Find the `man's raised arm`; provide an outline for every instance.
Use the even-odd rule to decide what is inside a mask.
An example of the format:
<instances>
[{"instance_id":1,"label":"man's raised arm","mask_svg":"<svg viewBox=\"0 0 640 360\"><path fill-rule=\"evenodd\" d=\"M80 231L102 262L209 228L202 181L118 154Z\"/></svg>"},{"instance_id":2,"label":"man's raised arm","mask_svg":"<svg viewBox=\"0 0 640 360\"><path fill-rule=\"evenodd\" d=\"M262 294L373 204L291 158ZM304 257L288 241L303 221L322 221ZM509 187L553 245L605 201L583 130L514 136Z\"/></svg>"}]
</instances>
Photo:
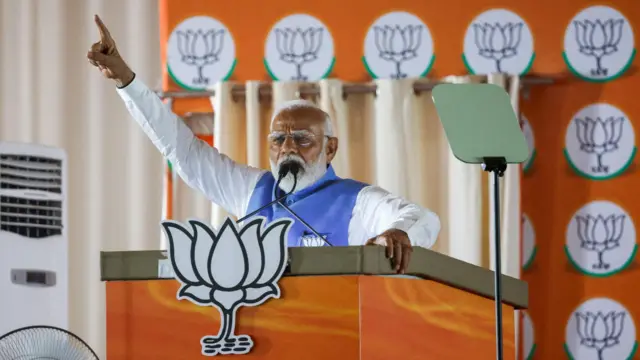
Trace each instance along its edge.
<instances>
[{"instance_id":1,"label":"man's raised arm","mask_svg":"<svg viewBox=\"0 0 640 360\"><path fill-rule=\"evenodd\" d=\"M160 152L171 162L173 167L184 181L190 186L201 191L210 200L236 216L243 215L254 186L265 171L236 163L196 137L184 122L163 103L158 96L136 77L119 54L114 41L97 14L95 20L100 33L100 41L93 45L87 55L90 63L99 68L104 76L115 81L118 93L124 101L129 112Z\"/></svg>"}]
</instances>

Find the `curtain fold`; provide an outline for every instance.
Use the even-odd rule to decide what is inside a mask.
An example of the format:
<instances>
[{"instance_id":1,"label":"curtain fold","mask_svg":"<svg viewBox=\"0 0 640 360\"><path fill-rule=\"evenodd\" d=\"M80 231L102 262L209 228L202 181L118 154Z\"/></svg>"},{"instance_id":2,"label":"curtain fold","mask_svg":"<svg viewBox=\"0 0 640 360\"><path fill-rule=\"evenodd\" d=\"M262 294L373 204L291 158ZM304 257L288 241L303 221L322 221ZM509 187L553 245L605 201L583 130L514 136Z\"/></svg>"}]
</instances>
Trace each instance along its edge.
<instances>
[{"instance_id":1,"label":"curtain fold","mask_svg":"<svg viewBox=\"0 0 640 360\"><path fill-rule=\"evenodd\" d=\"M173 194L174 213L172 219L178 221L185 222L190 219L195 219L207 222L211 219L211 202L201 193L190 188L179 176L176 176L175 180L175 190Z\"/></svg>"},{"instance_id":2,"label":"curtain fold","mask_svg":"<svg viewBox=\"0 0 640 360\"><path fill-rule=\"evenodd\" d=\"M171 219L184 222L190 219L197 219L205 222L211 220L211 202L201 193L192 189L176 174L173 179L174 187L173 197L172 201L173 205L173 215ZM195 134L204 135L213 134L213 118L209 114L197 115L191 115L183 119L188 126Z\"/></svg>"},{"instance_id":3,"label":"curtain fold","mask_svg":"<svg viewBox=\"0 0 640 360\"><path fill-rule=\"evenodd\" d=\"M466 164L456 159L452 152L432 101L430 92L414 93L413 84L420 79L386 80L376 80L377 94L344 94L342 89L345 84L337 79L320 81L320 106L331 115L335 132L339 139L339 149L333 164L340 176L376 184L438 213L441 219L442 229L434 250L479 266L491 267L491 210L489 176L477 165ZM503 249L503 268L505 273L516 277L519 267L519 220L519 192L519 171L517 166L510 166L501 186ZM481 83L484 76L448 76L443 81L453 83ZM503 75L491 75L492 82L504 87L507 82L501 81ZM513 101L518 99L518 85L508 90Z\"/></svg>"},{"instance_id":4,"label":"curtain fold","mask_svg":"<svg viewBox=\"0 0 640 360\"><path fill-rule=\"evenodd\" d=\"M449 147L447 154L448 162L448 210L447 214L449 222L447 228L449 232L449 255L458 259L480 266L487 266L488 247L486 226L488 218L487 209L483 205L488 200L482 184L486 181L480 165L465 164L456 158ZM481 82L481 78L470 76L449 76L444 79L445 82L457 84Z\"/></svg>"},{"instance_id":5,"label":"curtain fold","mask_svg":"<svg viewBox=\"0 0 640 360\"><path fill-rule=\"evenodd\" d=\"M261 107L259 90L260 82L258 81L247 81L245 85L246 119L246 140L247 164L254 167L260 167L262 162L261 159L261 155L264 151L263 142L261 136L262 122L261 120L263 111Z\"/></svg>"},{"instance_id":6,"label":"curtain fold","mask_svg":"<svg viewBox=\"0 0 640 360\"><path fill-rule=\"evenodd\" d=\"M521 166L517 164L512 164L508 166L504 175L500 180L500 206L501 216L500 220L501 242L501 261L502 273L514 277L519 278L521 265L520 246L520 228L521 224L520 203L520 188ZM519 91L519 77L500 74L489 74L487 80L488 83L497 85L505 89L509 94L515 113L519 113L518 107ZM489 202L490 211L491 263L491 269L495 269L494 256L495 248L493 245L493 237L495 233L493 202ZM488 185L490 199L494 197L493 185L492 181Z\"/></svg>"},{"instance_id":7,"label":"curtain fold","mask_svg":"<svg viewBox=\"0 0 640 360\"><path fill-rule=\"evenodd\" d=\"M215 85L214 90L215 94L211 99L212 104L214 111L214 137L215 145L219 152L227 156L236 162L243 163L247 163L247 144L245 138L247 134L246 117L246 103L244 98L234 98L232 94L232 89L235 83L231 82L220 82ZM211 224L215 227L219 227L223 223L225 218L230 215L226 210L215 204L211 203Z\"/></svg>"},{"instance_id":8,"label":"curtain fold","mask_svg":"<svg viewBox=\"0 0 640 360\"><path fill-rule=\"evenodd\" d=\"M389 191L403 197L408 198L409 193L408 180L409 173L408 154L406 150L405 113L408 99L407 95L412 94L413 79L392 80L388 79L376 80L377 89L375 102L374 131L373 143L374 147L373 158L375 165L375 183ZM343 148L349 144L343 144Z\"/></svg>"},{"instance_id":9,"label":"curtain fold","mask_svg":"<svg viewBox=\"0 0 640 360\"><path fill-rule=\"evenodd\" d=\"M503 233L508 240L505 246L505 253L503 266L506 274L516 278L520 278L522 269L522 259L521 254L522 242L521 227L522 223L521 198L521 187L523 167L520 163L516 165L512 165L507 169L505 187L505 196ZM511 75L508 79L508 90L515 113L519 120L520 111L519 107L520 91L520 77Z\"/></svg>"},{"instance_id":10,"label":"curtain fold","mask_svg":"<svg viewBox=\"0 0 640 360\"><path fill-rule=\"evenodd\" d=\"M272 84L272 105L274 108L285 102L290 100L294 100L299 98L299 83L294 81L283 81L281 82L277 82Z\"/></svg>"},{"instance_id":11,"label":"curtain fold","mask_svg":"<svg viewBox=\"0 0 640 360\"><path fill-rule=\"evenodd\" d=\"M343 85L342 81L335 79L324 79L319 82L320 92L320 102L319 106L331 117L334 136L338 137L340 151L336 155L332 164L337 175L343 177L351 177L351 173L350 169L352 164L350 160L351 156L351 151L350 147L341 147L340 143L344 142L349 143L351 138L349 127L349 109L343 91Z\"/></svg>"},{"instance_id":12,"label":"curtain fold","mask_svg":"<svg viewBox=\"0 0 640 360\"><path fill-rule=\"evenodd\" d=\"M414 93L412 88L405 95L405 102L409 102L405 108L405 115L403 120L405 137L404 141L406 149L408 166L407 183L409 194L407 198L439 214L441 221L441 229L439 237L434 247L435 250L445 254L451 254L451 229L455 220L448 216L450 202L449 195L448 173L451 163L449 145L429 92Z\"/></svg>"},{"instance_id":13,"label":"curtain fold","mask_svg":"<svg viewBox=\"0 0 640 360\"><path fill-rule=\"evenodd\" d=\"M104 284L100 280L100 251L151 250L159 247L162 200L163 158L131 118L117 93L113 82L103 78L99 71L88 64L85 55L91 45L100 39L92 15L99 14L107 25L127 63L136 71L138 77L152 86L157 86L161 76L158 4L157 0L26 1L0 0L0 74L3 80L0 87L0 141L35 143L64 148L68 155L68 217L69 253L69 329L87 342L101 359L105 359L105 299Z\"/></svg>"},{"instance_id":14,"label":"curtain fold","mask_svg":"<svg viewBox=\"0 0 640 360\"><path fill-rule=\"evenodd\" d=\"M219 152L238 162L265 169L270 169L267 136L270 131L270 120L273 109L285 101L299 98L299 83L291 81L272 83L272 91L271 102L261 99L259 90L260 82L256 81L249 81L245 84L245 97L232 97L232 90L236 83L232 82L220 82L214 85L213 89L215 95L210 98L214 112L214 143ZM211 224L215 227L220 226L229 213L216 204L209 203Z\"/></svg>"},{"instance_id":15,"label":"curtain fold","mask_svg":"<svg viewBox=\"0 0 640 360\"><path fill-rule=\"evenodd\" d=\"M501 265L502 273L517 278L521 277L521 219L520 198L521 194L520 185L522 173L522 165L512 164L507 167L504 176L500 181L500 193L501 217L500 221L501 239ZM488 83L503 87L509 94L512 106L516 115L519 116L520 76L510 76L502 74L490 74L487 79ZM515 338L520 340L522 316L516 309L514 318ZM491 237L495 231L493 209L491 207ZM493 258L494 247L492 241L491 269L495 269L495 264ZM521 342L516 341L515 352L518 356ZM493 187L489 191L493 197Z\"/></svg>"},{"instance_id":16,"label":"curtain fold","mask_svg":"<svg viewBox=\"0 0 640 360\"><path fill-rule=\"evenodd\" d=\"M375 97L370 94L344 94L343 87L348 84L334 78L320 81L319 106L331 116L334 134L338 137L338 151L332 163L337 175L344 178L350 178L367 183L375 183L375 164L374 157L370 156L375 150L374 144L375 124L375 118L371 115L375 112L374 105Z\"/></svg>"}]
</instances>

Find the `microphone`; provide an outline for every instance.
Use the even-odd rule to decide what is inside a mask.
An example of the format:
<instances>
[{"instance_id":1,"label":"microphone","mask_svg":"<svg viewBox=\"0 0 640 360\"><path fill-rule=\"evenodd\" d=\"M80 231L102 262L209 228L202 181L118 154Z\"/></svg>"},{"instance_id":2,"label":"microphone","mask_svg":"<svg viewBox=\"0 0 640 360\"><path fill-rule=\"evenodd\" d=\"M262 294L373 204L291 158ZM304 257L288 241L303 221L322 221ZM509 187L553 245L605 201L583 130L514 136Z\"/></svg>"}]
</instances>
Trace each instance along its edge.
<instances>
[{"instance_id":1,"label":"microphone","mask_svg":"<svg viewBox=\"0 0 640 360\"><path fill-rule=\"evenodd\" d=\"M286 197L290 195L295 191L297 184L297 176L300 171L301 167L299 163L295 161L286 161L281 164L278 174L278 179L274 188L274 200L268 203L238 220L236 222L241 222L247 219L275 203L280 205L306 227L310 230L326 244L329 246L334 246L321 235L309 224L302 219L291 209L282 202ZM289 172L294 176L294 183L292 189L287 193L277 198L277 191L282 180Z\"/></svg>"},{"instance_id":2,"label":"microphone","mask_svg":"<svg viewBox=\"0 0 640 360\"><path fill-rule=\"evenodd\" d=\"M254 211L246 215L237 221L239 223L247 219L273 204L282 200L293 193L297 185L297 176L296 176L300 169L298 164L290 161L283 163L279 170L278 179L276 183L274 193L274 197L281 181L290 171L294 176L294 183L292 189L288 192ZM289 163L294 163L293 165Z\"/></svg>"},{"instance_id":3,"label":"microphone","mask_svg":"<svg viewBox=\"0 0 640 360\"><path fill-rule=\"evenodd\" d=\"M279 181L287 175L290 171L294 178L294 184L293 188L290 193L285 195L283 198L287 196L294 191L297 184L297 175L300 170L300 164L295 161L285 161L281 166L279 172L279 178L278 183L274 189L274 197L276 197ZM276 200L280 205L299 221L315 235L319 238L326 244L329 246L334 246L328 241L321 235L309 224L302 219L291 209L283 203L281 202L282 198Z\"/></svg>"},{"instance_id":4,"label":"microphone","mask_svg":"<svg viewBox=\"0 0 640 360\"><path fill-rule=\"evenodd\" d=\"M294 183L296 183L297 185L297 176L300 170L301 165L297 162L292 160L289 160L284 162L281 165L278 173L279 177L278 181L279 181L285 177L290 171L293 176L294 178ZM292 190L292 191L295 190L295 184Z\"/></svg>"}]
</instances>

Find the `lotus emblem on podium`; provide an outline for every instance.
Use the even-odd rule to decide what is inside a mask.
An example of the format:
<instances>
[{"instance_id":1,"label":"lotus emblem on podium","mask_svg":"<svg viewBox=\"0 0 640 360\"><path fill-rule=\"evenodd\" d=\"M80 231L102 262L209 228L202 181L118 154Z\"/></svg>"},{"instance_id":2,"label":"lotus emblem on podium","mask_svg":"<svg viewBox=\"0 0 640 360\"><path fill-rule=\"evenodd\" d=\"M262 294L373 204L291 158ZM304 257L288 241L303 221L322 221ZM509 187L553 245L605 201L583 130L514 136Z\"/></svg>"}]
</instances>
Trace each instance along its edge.
<instances>
[{"instance_id":1,"label":"lotus emblem on podium","mask_svg":"<svg viewBox=\"0 0 640 360\"><path fill-rule=\"evenodd\" d=\"M216 336L205 336L201 339L202 355L207 356L230 354L246 354L253 348L253 339L248 335L235 335L236 310L241 306L258 306L270 298L279 298L281 294L278 283L286 267L288 257L287 238L292 219L281 219L265 225L265 218L255 218L241 227L228 217L217 232L204 223L194 220L189 221L189 227L174 221L162 221L168 239L170 260L177 280L182 284L177 295L178 300L186 299L200 306L214 306L220 313L220 330Z\"/></svg>"}]
</instances>

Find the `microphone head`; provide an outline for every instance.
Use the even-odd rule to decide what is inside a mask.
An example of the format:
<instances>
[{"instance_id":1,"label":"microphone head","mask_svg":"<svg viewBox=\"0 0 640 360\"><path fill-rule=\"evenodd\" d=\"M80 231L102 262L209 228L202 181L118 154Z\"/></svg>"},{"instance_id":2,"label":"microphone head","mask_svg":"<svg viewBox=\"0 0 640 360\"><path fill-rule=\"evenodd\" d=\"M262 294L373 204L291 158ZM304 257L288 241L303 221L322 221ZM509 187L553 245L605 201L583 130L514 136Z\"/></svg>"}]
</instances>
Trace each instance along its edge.
<instances>
[{"instance_id":1,"label":"microphone head","mask_svg":"<svg viewBox=\"0 0 640 360\"><path fill-rule=\"evenodd\" d=\"M287 161L283 162L280 166L278 174L279 178L283 178L289 173L291 173L296 178L301 169L301 165L296 161L290 160Z\"/></svg>"}]
</instances>

